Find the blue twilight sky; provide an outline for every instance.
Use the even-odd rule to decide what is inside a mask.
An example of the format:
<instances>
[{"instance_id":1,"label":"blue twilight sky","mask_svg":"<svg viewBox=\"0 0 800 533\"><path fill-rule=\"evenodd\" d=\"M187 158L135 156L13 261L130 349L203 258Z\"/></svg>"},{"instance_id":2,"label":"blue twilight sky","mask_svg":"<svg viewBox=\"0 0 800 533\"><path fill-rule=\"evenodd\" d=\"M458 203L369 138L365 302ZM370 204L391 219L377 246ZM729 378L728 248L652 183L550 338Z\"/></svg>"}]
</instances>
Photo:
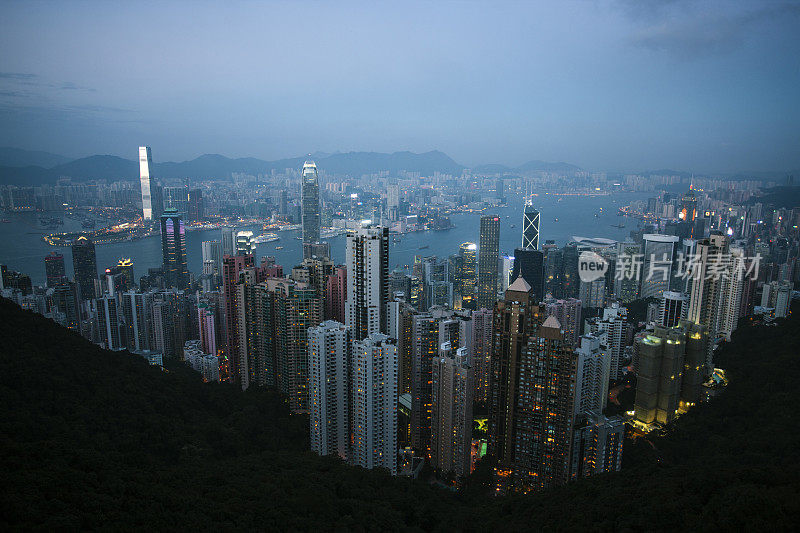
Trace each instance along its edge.
<instances>
[{"instance_id":1,"label":"blue twilight sky","mask_svg":"<svg viewBox=\"0 0 800 533\"><path fill-rule=\"evenodd\" d=\"M443 151L465 165L495 162L517 165L531 159L570 162L590 169L627 170L670 168L700 172L798 169L800 159L800 2L758 1L627 1L611 2L225 2L2 2L0 14L0 145L45 150L76 157L102 152L135 158L138 144L151 144L155 161L190 159L205 152L273 159L318 151Z\"/></svg>"}]
</instances>

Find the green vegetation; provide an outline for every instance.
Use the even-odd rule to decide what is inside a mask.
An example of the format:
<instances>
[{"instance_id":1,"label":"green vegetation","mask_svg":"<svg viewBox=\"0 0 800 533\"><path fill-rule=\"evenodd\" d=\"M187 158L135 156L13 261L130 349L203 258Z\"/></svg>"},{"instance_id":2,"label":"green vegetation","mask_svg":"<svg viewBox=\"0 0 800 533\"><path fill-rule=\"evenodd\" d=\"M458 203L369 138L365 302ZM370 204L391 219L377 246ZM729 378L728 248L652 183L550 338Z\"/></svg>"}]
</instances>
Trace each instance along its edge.
<instances>
[{"instance_id":1,"label":"green vegetation","mask_svg":"<svg viewBox=\"0 0 800 533\"><path fill-rule=\"evenodd\" d=\"M0 528L138 528L381 529L464 529L468 530L529 529L653 530L658 529L789 529L797 522L800 506L797 454L800 432L794 422L795 391L800 378L798 318L778 327L744 327L718 357L732 383L717 399L680 418L662 437L626 444L624 472L585 480L539 495L498 498L487 496L488 465L482 464L460 495L382 473L349 467L332 458L320 458L307 451L307 418L290 415L282 398L268 390L239 391L228 385L204 384L191 370L176 366L165 373L137 356L104 351L46 319L23 311L4 299L0 303L0 400L3 406L0 447L4 460Z\"/></svg>"}]
</instances>

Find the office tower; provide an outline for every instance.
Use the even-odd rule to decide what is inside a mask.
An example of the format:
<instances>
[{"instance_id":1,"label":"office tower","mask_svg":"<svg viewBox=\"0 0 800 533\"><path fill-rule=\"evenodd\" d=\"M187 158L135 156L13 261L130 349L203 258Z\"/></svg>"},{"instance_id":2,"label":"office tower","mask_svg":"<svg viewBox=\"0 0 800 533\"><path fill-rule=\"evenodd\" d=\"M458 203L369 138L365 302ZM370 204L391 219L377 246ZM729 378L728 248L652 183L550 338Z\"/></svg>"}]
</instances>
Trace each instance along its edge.
<instances>
[{"instance_id":1,"label":"office tower","mask_svg":"<svg viewBox=\"0 0 800 533\"><path fill-rule=\"evenodd\" d=\"M670 282L672 275L672 267L675 247L680 237L670 235L652 234L643 234L644 244L640 289L641 298L661 297L663 292L670 289Z\"/></svg>"},{"instance_id":2,"label":"office tower","mask_svg":"<svg viewBox=\"0 0 800 533\"><path fill-rule=\"evenodd\" d=\"M163 265L163 271L167 285L181 289L189 288L189 276L187 264L186 245L186 233L181 215L174 209L166 209L161 217L161 234Z\"/></svg>"},{"instance_id":3,"label":"office tower","mask_svg":"<svg viewBox=\"0 0 800 533\"><path fill-rule=\"evenodd\" d=\"M347 268L339 266L328 277L326 284L325 295L325 319L344 323L346 314L345 311L345 303L347 291Z\"/></svg>"},{"instance_id":4,"label":"office tower","mask_svg":"<svg viewBox=\"0 0 800 533\"><path fill-rule=\"evenodd\" d=\"M581 332L581 317L582 309L581 300L570 298L565 300L561 299L558 300L550 299L545 300L546 312L547 316L554 316L558 321L563 329L565 341L577 347Z\"/></svg>"},{"instance_id":5,"label":"office tower","mask_svg":"<svg viewBox=\"0 0 800 533\"><path fill-rule=\"evenodd\" d=\"M601 414L592 413L582 416L576 424L573 438L571 475L573 479L592 475L617 471L621 470L621 465L624 437L624 421L619 417L607 417Z\"/></svg>"},{"instance_id":6,"label":"office tower","mask_svg":"<svg viewBox=\"0 0 800 533\"><path fill-rule=\"evenodd\" d=\"M568 482L571 457L572 431L575 418L573 406L576 369L576 358L571 347L564 342L560 324L553 316L546 318L522 348L517 369L511 367L509 372L517 372L519 392L510 414L510 424L513 428L513 460L508 466L512 468L511 485L520 491L541 490ZM498 485L504 485L506 480L501 473Z\"/></svg>"},{"instance_id":7,"label":"office tower","mask_svg":"<svg viewBox=\"0 0 800 533\"><path fill-rule=\"evenodd\" d=\"M581 280L579 284L579 300L581 301L583 308L590 309L598 309L605 306L606 282L606 277L601 277L589 282Z\"/></svg>"},{"instance_id":8,"label":"office tower","mask_svg":"<svg viewBox=\"0 0 800 533\"><path fill-rule=\"evenodd\" d=\"M115 296L106 295L96 300L96 306L99 340L103 347L109 350L119 351L125 349L122 340L119 321L117 300Z\"/></svg>"},{"instance_id":9,"label":"office tower","mask_svg":"<svg viewBox=\"0 0 800 533\"><path fill-rule=\"evenodd\" d=\"M659 309L659 317L658 322L660 326L669 328L677 326L681 320L685 320L688 310L688 298L680 292L665 291L662 296Z\"/></svg>"},{"instance_id":10,"label":"office tower","mask_svg":"<svg viewBox=\"0 0 800 533\"><path fill-rule=\"evenodd\" d=\"M433 468L442 473L452 473L459 478L470 474L472 429L473 373L468 360L467 348L454 348L452 342L448 341L441 345L438 356L433 359L432 366L431 453Z\"/></svg>"},{"instance_id":11,"label":"office tower","mask_svg":"<svg viewBox=\"0 0 800 533\"><path fill-rule=\"evenodd\" d=\"M255 254L256 245L254 235L252 231L238 231L235 235L235 251L236 255L242 255Z\"/></svg>"},{"instance_id":12,"label":"office tower","mask_svg":"<svg viewBox=\"0 0 800 533\"><path fill-rule=\"evenodd\" d=\"M221 234L220 239L223 257L226 255L236 255L236 230L234 227L226 226L222 226L220 229Z\"/></svg>"},{"instance_id":13,"label":"office tower","mask_svg":"<svg viewBox=\"0 0 800 533\"><path fill-rule=\"evenodd\" d=\"M579 346L574 349L576 357L576 370L574 402L574 413L577 418L583 413L589 413L602 414L608 394L611 362L610 353L606 346L601 343L601 337L591 334L580 336Z\"/></svg>"},{"instance_id":14,"label":"office tower","mask_svg":"<svg viewBox=\"0 0 800 533\"><path fill-rule=\"evenodd\" d=\"M489 399L491 367L492 332L493 311L489 309L482 309L472 312L473 328L473 344L471 358L471 365L474 371L474 383L475 389L473 395L474 401L481 404L486 404Z\"/></svg>"},{"instance_id":15,"label":"office tower","mask_svg":"<svg viewBox=\"0 0 800 533\"><path fill-rule=\"evenodd\" d=\"M499 260L500 284L500 289L503 294L512 281L512 277L514 260L514 256L502 255Z\"/></svg>"},{"instance_id":16,"label":"office tower","mask_svg":"<svg viewBox=\"0 0 800 533\"><path fill-rule=\"evenodd\" d=\"M80 289L80 296L82 300L91 299L95 297L95 283L98 278L95 245L87 236L80 235L73 243L71 247L73 260L74 278Z\"/></svg>"},{"instance_id":17,"label":"office tower","mask_svg":"<svg viewBox=\"0 0 800 533\"><path fill-rule=\"evenodd\" d=\"M176 210L189 220L187 215L188 211L188 198L187 189L184 187L162 187L164 208L172 208Z\"/></svg>"},{"instance_id":18,"label":"office tower","mask_svg":"<svg viewBox=\"0 0 800 533\"><path fill-rule=\"evenodd\" d=\"M516 279L521 276L532 288L534 299L540 301L544 298L545 292L544 285L544 255L542 251L530 249L523 249L517 248L514 252L514 263L512 275L512 279Z\"/></svg>"},{"instance_id":19,"label":"office tower","mask_svg":"<svg viewBox=\"0 0 800 533\"><path fill-rule=\"evenodd\" d=\"M534 208L529 197L526 201L523 214L522 233L522 242L521 249L539 250L539 237L540 215L539 211Z\"/></svg>"},{"instance_id":20,"label":"office tower","mask_svg":"<svg viewBox=\"0 0 800 533\"><path fill-rule=\"evenodd\" d=\"M65 281L65 282L53 288L52 301L54 311L63 314L63 321L62 325L75 331L80 331L81 327L81 310L78 285L73 282Z\"/></svg>"},{"instance_id":21,"label":"office tower","mask_svg":"<svg viewBox=\"0 0 800 533\"><path fill-rule=\"evenodd\" d=\"M424 285L424 293L425 309L435 306L453 307L453 285L450 281L449 269L450 263L447 259L440 259L435 256L420 258L415 258L415 269L422 274Z\"/></svg>"},{"instance_id":22,"label":"office tower","mask_svg":"<svg viewBox=\"0 0 800 533\"><path fill-rule=\"evenodd\" d=\"M692 222L698 217L697 206L697 199L692 184L689 189L683 196L681 200L681 208L678 214L678 218L682 221L687 222ZM702 238L702 235L697 236Z\"/></svg>"},{"instance_id":23,"label":"office tower","mask_svg":"<svg viewBox=\"0 0 800 533\"><path fill-rule=\"evenodd\" d=\"M411 368L411 390L412 402L411 425L412 433L411 438L412 446L428 454L430 453L431 412L432 394L431 383L432 361L438 355L439 341L439 326L437 318L430 313L413 315L412 322L412 337L413 341Z\"/></svg>"},{"instance_id":24,"label":"office tower","mask_svg":"<svg viewBox=\"0 0 800 533\"><path fill-rule=\"evenodd\" d=\"M66 282L66 273L65 269L64 258L62 254L54 251L44 257L47 287L54 287Z\"/></svg>"},{"instance_id":25,"label":"office tower","mask_svg":"<svg viewBox=\"0 0 800 533\"><path fill-rule=\"evenodd\" d=\"M407 275L406 275L404 270L398 268L390 274L390 297L394 300L400 300L408 302L411 294L411 278Z\"/></svg>"},{"instance_id":26,"label":"office tower","mask_svg":"<svg viewBox=\"0 0 800 533\"><path fill-rule=\"evenodd\" d=\"M152 350L153 324L152 310L153 304L153 293L142 293L132 289L125 292L120 293L122 316L124 322L125 338L128 351Z\"/></svg>"},{"instance_id":27,"label":"office tower","mask_svg":"<svg viewBox=\"0 0 800 533\"><path fill-rule=\"evenodd\" d=\"M694 404L699 398L707 339L701 326L684 321L678 327L670 328L656 326L653 333L637 339L637 368L638 372L634 419L645 426L655 423L664 424L671 422L677 415L681 400ZM683 374L688 370L688 376Z\"/></svg>"},{"instance_id":28,"label":"office tower","mask_svg":"<svg viewBox=\"0 0 800 533\"><path fill-rule=\"evenodd\" d=\"M221 241L203 241L201 247L203 264L205 265L207 261L211 261L213 265L213 274L217 275L221 275L222 271L222 265L223 253Z\"/></svg>"},{"instance_id":29,"label":"office tower","mask_svg":"<svg viewBox=\"0 0 800 533\"><path fill-rule=\"evenodd\" d=\"M387 187L387 208L389 221L397 221L399 218L400 192L399 185L394 184Z\"/></svg>"},{"instance_id":30,"label":"office tower","mask_svg":"<svg viewBox=\"0 0 800 533\"><path fill-rule=\"evenodd\" d=\"M549 241L543 247L543 255L544 265L543 269L544 277L544 294L549 294L555 298L563 298L562 278L564 274L564 252Z\"/></svg>"},{"instance_id":31,"label":"office tower","mask_svg":"<svg viewBox=\"0 0 800 533\"><path fill-rule=\"evenodd\" d=\"M607 347L610 353L610 379L619 379L623 373L625 360L625 348L627 341L628 330L630 326L627 321L628 309L615 302L603 310L602 316L588 320L586 324L586 333L596 334L601 337L601 343Z\"/></svg>"},{"instance_id":32,"label":"office tower","mask_svg":"<svg viewBox=\"0 0 800 533\"><path fill-rule=\"evenodd\" d=\"M497 458L502 470L507 471L513 467L515 455L515 421L514 416L517 400L520 395L518 373L520 354L540 323L540 309L532 297L531 288L523 278L517 278L509 287L503 300L496 303L494 310L493 331L492 341L489 416L489 453Z\"/></svg>"},{"instance_id":33,"label":"office tower","mask_svg":"<svg viewBox=\"0 0 800 533\"><path fill-rule=\"evenodd\" d=\"M576 243L569 243L562 248L562 271L561 282L562 298L579 298L579 293L580 279L578 271L578 262L579 252Z\"/></svg>"},{"instance_id":34,"label":"office tower","mask_svg":"<svg viewBox=\"0 0 800 533\"><path fill-rule=\"evenodd\" d=\"M113 268L113 272L121 274L124 279L124 283L126 290L136 286L134 271L134 265L131 258L120 258L117 263L117 265Z\"/></svg>"},{"instance_id":35,"label":"office tower","mask_svg":"<svg viewBox=\"0 0 800 533\"><path fill-rule=\"evenodd\" d=\"M475 295L477 264L477 251L478 247L474 243L467 242L460 244L459 251L459 257L458 264L460 268L458 274L458 293L460 304L455 306L470 309L475 309Z\"/></svg>"},{"instance_id":36,"label":"office tower","mask_svg":"<svg viewBox=\"0 0 800 533\"><path fill-rule=\"evenodd\" d=\"M361 340L354 340L352 344L351 393L353 400L351 411L351 430L352 452L351 464L369 469L376 468L383 468L389 471L392 475L396 475L398 426L398 388L397 377L398 363L396 346L385 334L374 333Z\"/></svg>"},{"instance_id":37,"label":"office tower","mask_svg":"<svg viewBox=\"0 0 800 533\"><path fill-rule=\"evenodd\" d=\"M302 241L304 245L308 243L317 243L320 239L320 214L319 187L317 167L313 161L306 161L303 166L302 173L301 197L302 211Z\"/></svg>"},{"instance_id":38,"label":"office tower","mask_svg":"<svg viewBox=\"0 0 800 533\"><path fill-rule=\"evenodd\" d=\"M303 243L303 258L314 258L321 259L330 257L330 247L328 242L322 241L323 242Z\"/></svg>"},{"instance_id":39,"label":"office tower","mask_svg":"<svg viewBox=\"0 0 800 533\"><path fill-rule=\"evenodd\" d=\"M309 371L308 402L311 450L320 455L337 455L344 460L349 460L350 436L350 388L351 342L349 329L341 323L329 320L315 327L311 327L308 332L308 365Z\"/></svg>"},{"instance_id":40,"label":"office tower","mask_svg":"<svg viewBox=\"0 0 800 533\"><path fill-rule=\"evenodd\" d=\"M200 340L203 352L207 354L218 355L218 346L217 342L218 338L217 327L218 320L215 308L210 302L204 301L198 302L198 327Z\"/></svg>"},{"instance_id":41,"label":"office tower","mask_svg":"<svg viewBox=\"0 0 800 533\"><path fill-rule=\"evenodd\" d=\"M619 301L624 304L638 299L639 293L642 266L640 261L641 253L641 245L629 242L617 243L617 260L615 264L614 294Z\"/></svg>"},{"instance_id":42,"label":"office tower","mask_svg":"<svg viewBox=\"0 0 800 533\"><path fill-rule=\"evenodd\" d=\"M161 216L163 209L162 189L153 176L153 166L150 146L139 146L139 161L142 207L143 220L146 222L156 220Z\"/></svg>"},{"instance_id":43,"label":"office tower","mask_svg":"<svg viewBox=\"0 0 800 533\"><path fill-rule=\"evenodd\" d=\"M482 215L480 221L480 246L479 251L477 308L492 308L497 298L498 272L499 250L500 218L496 215Z\"/></svg>"},{"instance_id":44,"label":"office tower","mask_svg":"<svg viewBox=\"0 0 800 533\"><path fill-rule=\"evenodd\" d=\"M188 189L187 205L187 209L186 213L189 220L194 222L201 221L205 218L204 206L202 190L200 189Z\"/></svg>"},{"instance_id":45,"label":"office tower","mask_svg":"<svg viewBox=\"0 0 800 533\"><path fill-rule=\"evenodd\" d=\"M223 259L223 296L225 304L225 319L226 323L227 347L221 359L221 380L226 381L239 382L240 343L239 320L239 305L236 288L241 273L247 269L254 268L254 255L239 256L226 254Z\"/></svg>"},{"instance_id":46,"label":"office tower","mask_svg":"<svg viewBox=\"0 0 800 533\"><path fill-rule=\"evenodd\" d=\"M105 290L112 296L130 289L135 288L135 280L133 270L133 263L131 259L127 258L121 258L117 264L105 270Z\"/></svg>"},{"instance_id":47,"label":"office tower","mask_svg":"<svg viewBox=\"0 0 800 533\"><path fill-rule=\"evenodd\" d=\"M347 272L347 298L345 303L346 323L350 328L353 340L361 340L374 333L385 333L387 329L386 304L389 300L388 268L389 234L388 228L377 226L361 227L347 236L346 260Z\"/></svg>"}]
</instances>

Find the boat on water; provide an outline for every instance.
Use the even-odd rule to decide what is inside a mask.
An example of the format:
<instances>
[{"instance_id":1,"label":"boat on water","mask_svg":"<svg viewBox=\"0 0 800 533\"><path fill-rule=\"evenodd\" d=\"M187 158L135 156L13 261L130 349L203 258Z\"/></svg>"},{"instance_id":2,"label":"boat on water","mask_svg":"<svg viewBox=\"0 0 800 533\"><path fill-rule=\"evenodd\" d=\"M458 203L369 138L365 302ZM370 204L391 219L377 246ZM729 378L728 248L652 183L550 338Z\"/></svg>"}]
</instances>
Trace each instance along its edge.
<instances>
[{"instance_id":1,"label":"boat on water","mask_svg":"<svg viewBox=\"0 0 800 533\"><path fill-rule=\"evenodd\" d=\"M283 248L283 246L276 246L275 249L278 250L282 250Z\"/></svg>"},{"instance_id":2,"label":"boat on water","mask_svg":"<svg viewBox=\"0 0 800 533\"><path fill-rule=\"evenodd\" d=\"M560 220L558 218L554 218L554 222L558 222Z\"/></svg>"},{"instance_id":3,"label":"boat on water","mask_svg":"<svg viewBox=\"0 0 800 533\"><path fill-rule=\"evenodd\" d=\"M269 232L271 233L265 233L260 235L254 239L255 244L260 244L272 242L276 241L281 238L275 233Z\"/></svg>"},{"instance_id":4,"label":"boat on water","mask_svg":"<svg viewBox=\"0 0 800 533\"><path fill-rule=\"evenodd\" d=\"M625 228L625 225L623 224L612 224L611 226L616 228L621 229Z\"/></svg>"},{"instance_id":5,"label":"boat on water","mask_svg":"<svg viewBox=\"0 0 800 533\"><path fill-rule=\"evenodd\" d=\"M420 250L424 249L428 249L429 247L429 245L423 245L419 247Z\"/></svg>"}]
</instances>

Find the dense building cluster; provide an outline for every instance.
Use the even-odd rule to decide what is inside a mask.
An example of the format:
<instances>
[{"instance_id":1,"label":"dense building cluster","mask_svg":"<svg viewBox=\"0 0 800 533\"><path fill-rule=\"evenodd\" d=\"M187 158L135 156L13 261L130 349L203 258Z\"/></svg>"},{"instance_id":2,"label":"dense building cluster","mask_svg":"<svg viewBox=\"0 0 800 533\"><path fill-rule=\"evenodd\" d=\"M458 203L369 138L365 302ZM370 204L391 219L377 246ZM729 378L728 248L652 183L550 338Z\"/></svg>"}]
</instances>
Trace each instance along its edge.
<instances>
[{"instance_id":1,"label":"dense building cluster","mask_svg":"<svg viewBox=\"0 0 800 533\"><path fill-rule=\"evenodd\" d=\"M577 236L561 247L548 240L540 243L540 212L526 196L520 243L513 256L500 255L501 216L481 213L478 243L464 242L447 257L417 255L412 266L389 271L390 242L398 225L415 224L398 183L385 189L386 213L375 220L348 221L344 265L335 264L322 234L319 173L315 164L307 160L299 175L303 255L300 263L286 270L271 257L256 258L253 232L222 226L219 240L202 242L202 273L188 269L185 222L203 219L202 195L160 185L153 175L150 148L140 148L141 218L159 226L163 262L136 281L133 261L123 259L99 273L93 240L83 235L71 242L73 277L67 275L63 256L55 251L45 257L46 288L34 288L29 277L2 267L2 294L53 319L110 350L127 350L160 365L182 360L209 381L225 381L241 387L272 387L284 394L292 411L309 416L311 450L366 468L383 468L394 474L418 474L418 460L428 462L440 479L463 480L481 459L493 461L497 493L535 491L567 483L571 479L620 469L625 431L644 432L667 423L705 399L724 373L714 366L714 347L730 339L741 317L759 315L766 321L787 315L798 273L796 242L788 239L800 216L797 210L771 209L758 203L744 207L692 187L683 196L667 194L620 210L643 221L625 242ZM618 395L635 387L632 409L623 412ZM498 179L497 198L506 197L506 181ZM280 210L286 211L287 194L281 194ZM634 316L634 306L647 308Z\"/></svg>"}]
</instances>

